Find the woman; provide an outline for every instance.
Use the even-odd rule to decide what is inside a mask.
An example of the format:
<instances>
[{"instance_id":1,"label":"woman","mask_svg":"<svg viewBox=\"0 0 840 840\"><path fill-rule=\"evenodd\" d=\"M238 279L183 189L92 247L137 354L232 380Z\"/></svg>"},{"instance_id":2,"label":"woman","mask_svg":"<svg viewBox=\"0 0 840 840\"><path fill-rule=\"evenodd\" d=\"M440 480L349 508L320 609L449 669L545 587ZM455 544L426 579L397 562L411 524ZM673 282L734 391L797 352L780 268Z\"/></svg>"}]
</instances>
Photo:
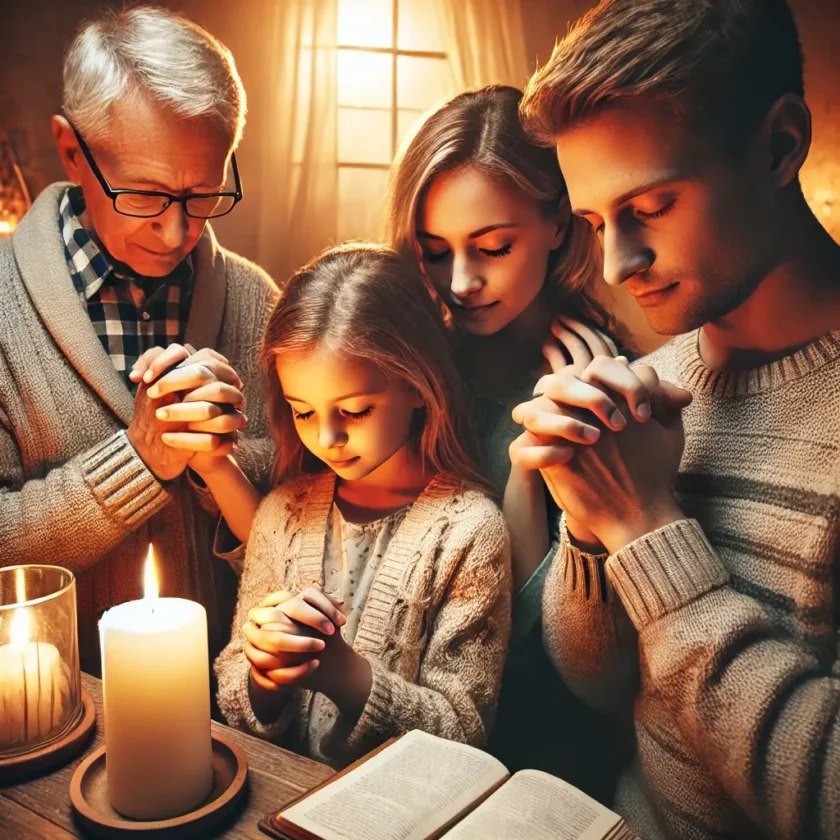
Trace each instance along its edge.
<instances>
[{"instance_id":1,"label":"woman","mask_svg":"<svg viewBox=\"0 0 840 840\"><path fill-rule=\"evenodd\" d=\"M492 747L511 768L536 767L560 775L603 801L611 800L619 756L610 736L610 726L570 693L549 662L541 645L540 612L543 583L551 560L559 516L538 475L511 470L508 447L522 429L511 420L512 407L530 398L539 376L569 364L585 366L596 354L616 355L616 345L607 337L608 317L587 290L600 275L598 245L590 226L571 214L567 191L553 150L537 147L526 138L517 116L521 92L513 87L492 86L456 96L426 119L405 144L392 167L386 235L393 248L417 261L459 332L458 360L468 387L483 454L485 471L504 494L504 511L510 528L515 598L511 647ZM589 588L570 581L567 598L588 598Z\"/></svg>"}]
</instances>

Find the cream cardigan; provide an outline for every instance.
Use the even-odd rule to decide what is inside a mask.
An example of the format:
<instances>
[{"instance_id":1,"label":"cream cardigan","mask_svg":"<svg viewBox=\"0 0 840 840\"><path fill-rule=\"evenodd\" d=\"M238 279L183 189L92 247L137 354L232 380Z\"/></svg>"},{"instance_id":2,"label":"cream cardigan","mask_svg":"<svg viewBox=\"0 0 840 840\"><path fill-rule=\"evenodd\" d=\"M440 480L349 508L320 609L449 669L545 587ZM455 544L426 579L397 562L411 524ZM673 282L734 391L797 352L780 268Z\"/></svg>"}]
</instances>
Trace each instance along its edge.
<instances>
[{"instance_id":1,"label":"cream cardigan","mask_svg":"<svg viewBox=\"0 0 840 840\"><path fill-rule=\"evenodd\" d=\"M339 719L320 747L338 765L352 761L393 736L417 728L451 739L483 746L494 715L510 630L511 588L508 536L502 514L491 500L477 491L461 489L438 477L419 496L394 535L378 569L357 630L354 649L369 660L374 675L370 697L359 719L351 724ZM230 724L275 741L285 734L300 748L313 693L300 689L277 724L265 726L253 715L248 694L249 664L244 655L240 627L246 622L248 611L270 592L280 589L297 591L315 582L322 583L327 521L334 494L333 473L301 477L275 490L263 502L257 512L247 550L231 642L216 661L220 708Z\"/></svg>"}]
</instances>

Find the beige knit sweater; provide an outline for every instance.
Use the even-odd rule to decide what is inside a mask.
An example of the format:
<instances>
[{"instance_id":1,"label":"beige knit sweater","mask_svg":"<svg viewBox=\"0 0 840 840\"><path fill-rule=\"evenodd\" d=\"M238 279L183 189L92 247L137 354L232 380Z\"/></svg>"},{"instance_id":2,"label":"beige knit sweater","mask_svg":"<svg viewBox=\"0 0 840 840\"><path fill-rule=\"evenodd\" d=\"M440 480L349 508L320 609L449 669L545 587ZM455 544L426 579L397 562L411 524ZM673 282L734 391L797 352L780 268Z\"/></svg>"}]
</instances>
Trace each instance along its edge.
<instances>
[{"instance_id":1,"label":"beige knit sweater","mask_svg":"<svg viewBox=\"0 0 840 840\"><path fill-rule=\"evenodd\" d=\"M59 201L68 184L53 184L42 193L11 238L0 242L0 567L21 563L48 563L64 566L76 574L82 668L96 672L99 666L98 620L103 610L141 595L142 569L150 541L156 545L162 595L195 598L207 607L211 650L219 650L228 627L222 627L212 556L213 519L199 507L200 496L184 477L164 489L136 454L123 432L132 418L134 400L100 343L69 276L59 224ZM211 346L228 357L243 379L249 404L249 438L238 448L237 457L253 478L263 472L271 455L264 410L264 385L254 352L276 289L262 270L218 245L209 225L193 253L196 277L185 340L198 347Z\"/></svg>"},{"instance_id":2,"label":"beige knit sweater","mask_svg":"<svg viewBox=\"0 0 840 840\"><path fill-rule=\"evenodd\" d=\"M544 600L544 634L553 658L579 694L602 707L633 702L635 662L640 661L641 688L635 706L638 764L622 783L616 806L644 838L775 838L816 840L840 837L840 669L838 665L838 560L840 556L840 332L829 334L788 357L754 370L727 373L708 369L697 352L698 332L678 338L645 360L664 378L691 390L695 399L684 414L686 444L677 486L678 498L688 518L641 538L608 559L584 555L564 543L547 582ZM602 586L605 559L608 586Z\"/></svg>"},{"instance_id":3,"label":"beige knit sweater","mask_svg":"<svg viewBox=\"0 0 840 840\"><path fill-rule=\"evenodd\" d=\"M416 500L392 538L378 569L361 615L353 647L370 661L374 678L370 697L359 719L350 725L339 715L332 730L321 742L321 752L339 766L358 758L391 737L416 728L454 740L484 746L495 710L510 628L511 575L507 531L500 511L490 499L473 490L458 490L449 482L437 477ZM214 664L219 682L219 706L230 724L262 736L303 750L312 692L297 690L278 723L266 726L256 718L249 703L248 684L249 664L244 655L241 631L249 610L270 592L282 589L296 592L313 583L323 583L323 566L328 516L334 498L335 477L331 472L297 479L273 491L259 507L249 540L231 642Z\"/></svg>"}]
</instances>

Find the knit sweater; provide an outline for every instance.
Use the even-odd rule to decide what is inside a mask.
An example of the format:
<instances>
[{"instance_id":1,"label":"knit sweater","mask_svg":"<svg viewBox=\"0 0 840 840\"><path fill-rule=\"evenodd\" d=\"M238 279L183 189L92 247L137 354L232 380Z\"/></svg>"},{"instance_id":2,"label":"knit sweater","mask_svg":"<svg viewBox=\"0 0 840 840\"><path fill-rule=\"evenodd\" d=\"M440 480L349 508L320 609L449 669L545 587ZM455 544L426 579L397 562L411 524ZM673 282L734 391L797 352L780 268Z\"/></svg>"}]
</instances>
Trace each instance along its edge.
<instances>
[{"instance_id":1,"label":"knit sweater","mask_svg":"<svg viewBox=\"0 0 840 840\"><path fill-rule=\"evenodd\" d=\"M103 610L141 595L143 565L150 541L155 545L162 594L196 599L207 608L211 650L220 650L230 617L223 622L212 555L213 520L199 505L208 501L185 477L163 486L146 467L124 434L133 414L134 400L103 348L69 276L59 224L59 202L68 184L53 184L41 194L10 239L0 241L0 566L45 562L66 567L76 575L81 661L84 670L99 671L98 620ZM262 270L218 245L209 224L194 251L195 283L185 340L198 347L211 346L229 358L243 381L249 402L249 436L237 448L237 458L253 479L263 474L270 458L263 380L254 351L276 289Z\"/></svg>"},{"instance_id":2,"label":"knit sweater","mask_svg":"<svg viewBox=\"0 0 840 840\"><path fill-rule=\"evenodd\" d=\"M393 536L377 569L352 647L370 662L373 680L370 696L358 720L350 723L339 714L332 730L321 742L321 752L337 766L345 765L392 737L416 728L450 739L483 747L493 719L510 630L510 559L506 526L498 508L480 492L459 489L438 476L416 500ZM328 516L334 498L335 474L325 473L295 479L270 493L258 508L249 539L231 641L214 664L219 683L218 703L229 724L303 750L312 692L297 689L278 722L266 726L253 715L248 692L249 663L244 655L241 630L250 609L269 593L281 589L298 591L314 583L323 584L323 564Z\"/></svg>"},{"instance_id":3,"label":"knit sweater","mask_svg":"<svg viewBox=\"0 0 840 840\"><path fill-rule=\"evenodd\" d=\"M699 332L680 337L644 360L664 378L691 390L695 400L684 413L686 444L677 482L677 498L687 518L640 538L607 559L580 554L566 540L549 576L544 598L545 635L550 651L569 682L590 702L630 702L635 684L629 662L640 661L641 686L635 708L638 763L621 785L617 806L643 837L713 838L765 836L814 840L840 837L840 673L838 666L837 565L840 535L840 332L826 335L789 356L753 370L730 372L709 370L698 353ZM606 559L607 591L599 582Z\"/></svg>"}]
</instances>

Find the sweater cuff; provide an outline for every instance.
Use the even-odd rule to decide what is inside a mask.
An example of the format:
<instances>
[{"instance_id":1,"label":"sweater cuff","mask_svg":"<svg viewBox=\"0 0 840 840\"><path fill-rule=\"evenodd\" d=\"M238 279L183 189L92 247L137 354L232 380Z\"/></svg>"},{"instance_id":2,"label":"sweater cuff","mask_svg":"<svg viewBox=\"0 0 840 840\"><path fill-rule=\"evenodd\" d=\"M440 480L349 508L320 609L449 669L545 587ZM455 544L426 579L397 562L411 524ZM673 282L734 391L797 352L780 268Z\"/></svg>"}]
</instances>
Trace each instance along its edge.
<instances>
[{"instance_id":1,"label":"sweater cuff","mask_svg":"<svg viewBox=\"0 0 840 840\"><path fill-rule=\"evenodd\" d=\"M130 527L135 527L148 519L165 506L171 498L169 493L141 459L129 441L125 432L121 430L107 440L89 450L82 456L81 465L83 477L101 506L109 513Z\"/></svg>"},{"instance_id":2,"label":"sweater cuff","mask_svg":"<svg viewBox=\"0 0 840 840\"><path fill-rule=\"evenodd\" d=\"M687 605L711 590L727 583L728 573L696 520L685 519L669 524L634 541L609 558L607 562L607 572L635 627L640 632L649 624Z\"/></svg>"},{"instance_id":3,"label":"sweater cuff","mask_svg":"<svg viewBox=\"0 0 840 840\"><path fill-rule=\"evenodd\" d=\"M560 519L560 546L561 558L564 563L563 574L567 591L575 598L585 601L595 600L607 602L609 591L606 579L605 564L608 558L608 554L593 554L586 552L573 544L567 526L565 512Z\"/></svg>"}]
</instances>

